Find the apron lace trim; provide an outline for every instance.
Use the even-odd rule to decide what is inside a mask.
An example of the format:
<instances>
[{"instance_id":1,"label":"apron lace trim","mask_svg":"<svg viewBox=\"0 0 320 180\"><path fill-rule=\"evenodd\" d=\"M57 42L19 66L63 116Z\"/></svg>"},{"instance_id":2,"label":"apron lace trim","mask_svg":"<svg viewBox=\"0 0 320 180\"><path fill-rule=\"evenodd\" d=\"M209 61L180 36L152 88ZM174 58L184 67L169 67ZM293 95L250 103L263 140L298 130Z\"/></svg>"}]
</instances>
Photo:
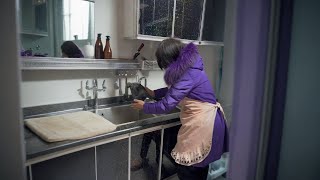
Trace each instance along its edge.
<instances>
[{"instance_id":1,"label":"apron lace trim","mask_svg":"<svg viewBox=\"0 0 320 180\"><path fill-rule=\"evenodd\" d=\"M172 150L171 155L175 162L181 165L190 166L202 162L209 154L211 150L212 146L212 138L214 127L214 122L219 108L225 120L225 115L221 106L218 102L215 104L205 103L195 100L187 98L184 98L181 103L182 110L180 113L180 120L182 125L179 131L177 139L177 143L174 149Z\"/></svg>"},{"instance_id":2,"label":"apron lace trim","mask_svg":"<svg viewBox=\"0 0 320 180\"><path fill-rule=\"evenodd\" d=\"M211 140L209 144L209 145L205 146L207 147L198 148L196 152L176 152L174 149L171 153L172 158L176 161L175 162L181 165L188 166L202 162L209 154L211 150L212 142Z\"/></svg>"}]
</instances>

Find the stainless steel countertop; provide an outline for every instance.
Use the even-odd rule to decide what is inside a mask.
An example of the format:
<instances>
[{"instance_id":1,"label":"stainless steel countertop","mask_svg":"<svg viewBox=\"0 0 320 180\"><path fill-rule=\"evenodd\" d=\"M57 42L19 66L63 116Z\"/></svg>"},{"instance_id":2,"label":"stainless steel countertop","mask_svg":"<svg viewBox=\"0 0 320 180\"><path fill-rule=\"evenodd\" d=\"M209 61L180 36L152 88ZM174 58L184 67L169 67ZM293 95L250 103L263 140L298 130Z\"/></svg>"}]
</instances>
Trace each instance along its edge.
<instances>
[{"instance_id":1,"label":"stainless steel countertop","mask_svg":"<svg viewBox=\"0 0 320 180\"><path fill-rule=\"evenodd\" d=\"M98 141L105 140L134 132L149 128L170 124L179 122L179 113L173 113L171 114L160 115L146 119L137 121L133 123L118 126L118 127L115 131L105 134L100 135L93 137L79 140L58 142L54 143L50 143L46 142L41 139L27 128L24 128L25 132L25 139L26 155L27 161L31 159L37 158L41 156L49 155L57 152L80 146L85 146L86 144L93 143Z\"/></svg>"}]
</instances>

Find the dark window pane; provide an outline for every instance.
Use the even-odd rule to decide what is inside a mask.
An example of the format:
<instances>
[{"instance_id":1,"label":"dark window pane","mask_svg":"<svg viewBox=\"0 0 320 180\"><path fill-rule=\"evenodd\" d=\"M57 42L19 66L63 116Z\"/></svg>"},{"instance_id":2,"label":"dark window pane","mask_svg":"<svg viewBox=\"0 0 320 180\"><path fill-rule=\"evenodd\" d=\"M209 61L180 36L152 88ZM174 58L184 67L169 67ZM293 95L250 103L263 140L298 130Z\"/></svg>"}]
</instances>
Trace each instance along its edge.
<instances>
[{"instance_id":1,"label":"dark window pane","mask_svg":"<svg viewBox=\"0 0 320 180\"><path fill-rule=\"evenodd\" d=\"M140 9L139 30L139 34L146 35L158 36L167 37L171 36L172 29L172 25L173 9L174 1L172 0L140 0Z\"/></svg>"},{"instance_id":2,"label":"dark window pane","mask_svg":"<svg viewBox=\"0 0 320 180\"><path fill-rule=\"evenodd\" d=\"M203 31L202 40L206 41L210 41L223 42L224 31L225 17L225 0L207 0L206 3L206 7L204 23Z\"/></svg>"},{"instance_id":3,"label":"dark window pane","mask_svg":"<svg viewBox=\"0 0 320 180\"><path fill-rule=\"evenodd\" d=\"M202 13L203 4L203 0L193 1L195 0L177 0L175 19L175 25L174 36L183 39L196 40L199 38Z\"/></svg>"}]
</instances>

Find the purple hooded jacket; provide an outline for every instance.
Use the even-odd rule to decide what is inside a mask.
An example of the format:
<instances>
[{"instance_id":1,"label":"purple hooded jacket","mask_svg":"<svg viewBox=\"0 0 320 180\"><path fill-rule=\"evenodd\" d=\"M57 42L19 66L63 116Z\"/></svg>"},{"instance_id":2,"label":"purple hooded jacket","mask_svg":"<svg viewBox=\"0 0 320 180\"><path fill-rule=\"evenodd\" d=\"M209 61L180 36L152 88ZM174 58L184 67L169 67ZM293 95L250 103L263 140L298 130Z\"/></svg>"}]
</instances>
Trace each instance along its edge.
<instances>
[{"instance_id":1,"label":"purple hooded jacket","mask_svg":"<svg viewBox=\"0 0 320 180\"><path fill-rule=\"evenodd\" d=\"M164 79L166 83L170 88L164 88L155 90L155 97L158 99L162 98L162 100L155 103L145 103L143 109L145 113L154 114L162 114L167 113L174 109L179 103L183 98L187 97L192 99L215 104L216 100L212 87L204 71L204 67L202 59L197 50L197 48L192 42L185 47L181 51L179 56L176 61L175 61L169 65L165 72Z\"/></svg>"},{"instance_id":2,"label":"purple hooded jacket","mask_svg":"<svg viewBox=\"0 0 320 180\"><path fill-rule=\"evenodd\" d=\"M175 61L169 65L165 72L164 79L166 83L170 88L164 88L155 90L155 97L158 99L163 98L159 101L154 103L145 103L143 109L146 114L161 114L168 113L176 107L183 98L187 97L191 99L207 102L214 104L216 103L216 98L214 94L212 86L205 73L202 59L197 50L197 48L192 42L182 49L179 56L176 61ZM218 110L217 116L216 116L212 141L212 148L207 158L206 158L200 163L193 166L203 167L220 158L223 153L228 151L228 133L225 121L220 110Z\"/></svg>"}]
</instances>

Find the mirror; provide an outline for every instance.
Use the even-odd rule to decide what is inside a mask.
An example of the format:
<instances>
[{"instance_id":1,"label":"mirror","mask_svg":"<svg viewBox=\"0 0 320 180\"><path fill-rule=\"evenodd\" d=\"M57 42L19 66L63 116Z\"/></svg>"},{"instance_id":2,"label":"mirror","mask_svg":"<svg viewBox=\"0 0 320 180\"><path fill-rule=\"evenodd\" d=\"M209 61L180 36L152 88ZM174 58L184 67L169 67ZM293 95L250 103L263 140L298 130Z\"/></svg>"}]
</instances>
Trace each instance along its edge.
<instances>
[{"instance_id":1,"label":"mirror","mask_svg":"<svg viewBox=\"0 0 320 180\"><path fill-rule=\"evenodd\" d=\"M80 48L89 43L93 44L94 38L94 2L86 0L20 0L20 17L21 53L22 56L39 56L62 57L61 46L65 41L71 41Z\"/></svg>"}]
</instances>

